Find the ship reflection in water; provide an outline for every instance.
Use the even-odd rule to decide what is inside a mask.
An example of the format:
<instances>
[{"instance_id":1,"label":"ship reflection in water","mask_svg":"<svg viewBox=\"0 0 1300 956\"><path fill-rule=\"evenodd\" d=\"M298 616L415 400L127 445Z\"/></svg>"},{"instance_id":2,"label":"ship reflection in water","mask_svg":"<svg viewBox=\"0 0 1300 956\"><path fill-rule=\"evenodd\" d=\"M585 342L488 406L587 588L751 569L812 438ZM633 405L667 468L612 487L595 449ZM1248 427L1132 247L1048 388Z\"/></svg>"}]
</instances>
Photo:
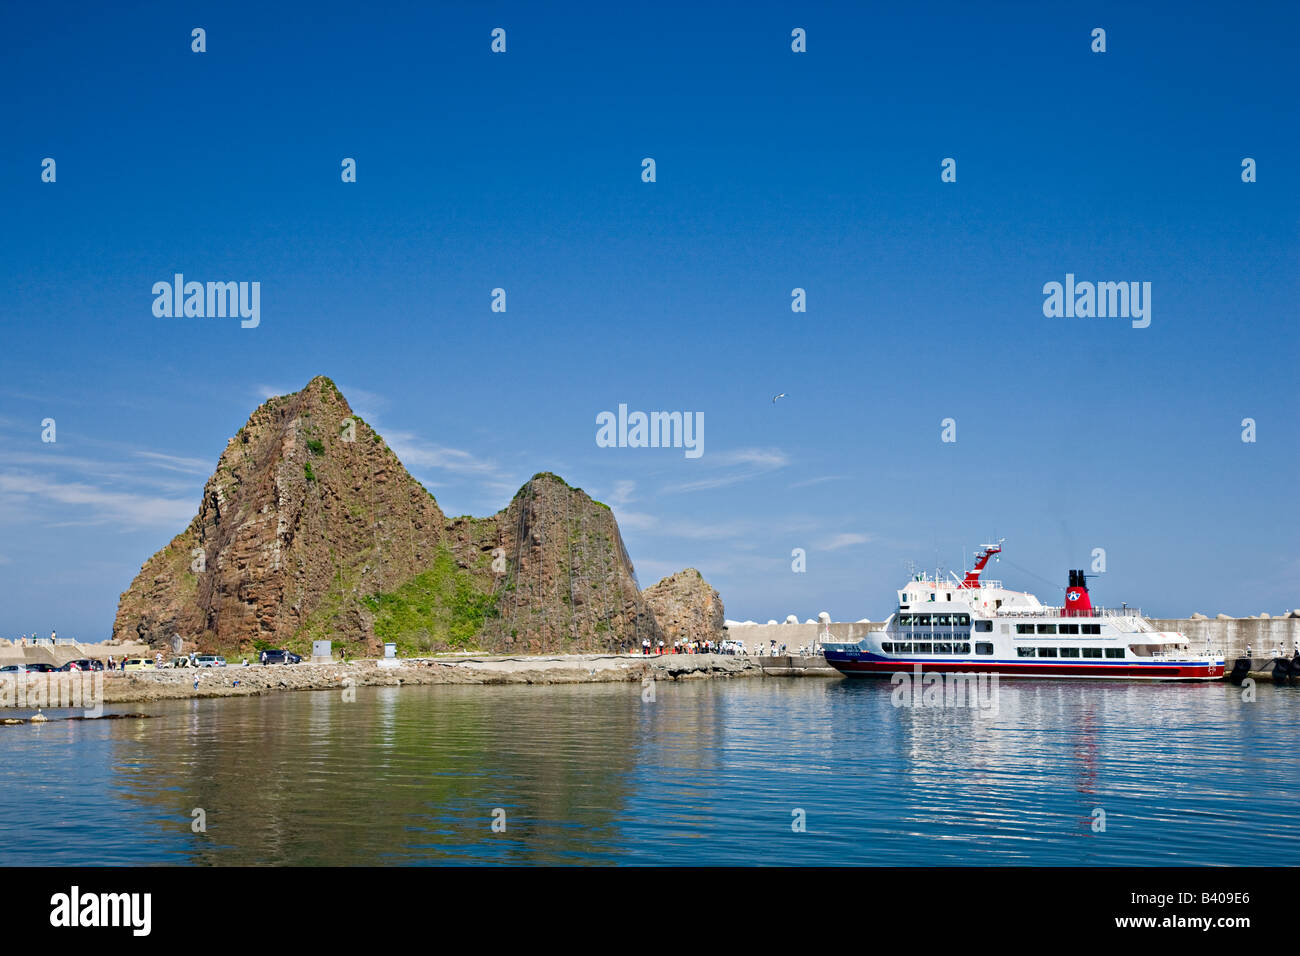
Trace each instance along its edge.
<instances>
[{"instance_id":1,"label":"ship reflection in water","mask_svg":"<svg viewBox=\"0 0 1300 956\"><path fill-rule=\"evenodd\" d=\"M811 678L659 683L650 702L638 683L559 686L359 688L354 703L330 692L134 705L156 715L150 720L56 722L4 729L7 758L0 769L0 859L9 864L186 863L219 864L757 864L1300 864L1300 767L1287 747L1300 690L1259 686L1254 703L1228 684L1149 684L1025 680L1001 682L994 709L900 706L890 682Z\"/></svg>"}]
</instances>

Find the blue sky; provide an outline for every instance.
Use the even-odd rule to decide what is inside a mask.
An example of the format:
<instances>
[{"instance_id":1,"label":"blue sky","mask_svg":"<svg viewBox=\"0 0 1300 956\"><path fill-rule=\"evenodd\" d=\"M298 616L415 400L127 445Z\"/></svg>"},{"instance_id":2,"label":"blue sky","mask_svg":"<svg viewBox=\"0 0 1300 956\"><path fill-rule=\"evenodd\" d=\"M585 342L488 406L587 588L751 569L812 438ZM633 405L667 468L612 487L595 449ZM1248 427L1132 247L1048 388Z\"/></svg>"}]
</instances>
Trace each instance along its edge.
<instances>
[{"instance_id":1,"label":"blue sky","mask_svg":"<svg viewBox=\"0 0 1300 956\"><path fill-rule=\"evenodd\" d=\"M965 5L733 4L609 8L526 4L126 4L109 6L6 6L0 24L6 136L0 155L0 322L0 635L50 631L101 639L140 563L188 523L223 445L262 399L328 374L452 515L495 513L533 472L551 469L614 507L643 586L680 567L697 566L721 592L730 618L885 617L908 560L955 569L986 538L1008 539L996 575L1049 601L1098 546L1108 555L1093 595L1161 615L1278 613L1300 605L1296 305L1300 292L1294 4L1175 5L1139 10L1117 3ZM178 271L193 279L261 282L261 323L153 316L151 286ZM1042 285L1070 272L1082 280L1152 282L1152 321L1044 318ZM596 414L618 408L703 412L706 450L596 447ZM507 53L489 52L492 28L507 30ZM358 182L340 182L342 158L357 159ZM1107 29L1107 53L1090 52L1092 28ZM191 53L191 28L207 30L207 53ZM807 30L808 53L790 51L792 28ZM791 313L792 288L807 289L807 313ZM943 158L957 159L957 183L939 181ZM57 160L57 182L40 182L42 158ZM1242 158L1257 160L1258 182L1241 182ZM57 420L57 443L40 442L45 417ZM657 182L641 182L642 158L656 159ZM507 312L489 311L495 287L507 290ZM806 549L807 572L791 571L791 549ZM957 442L940 441L945 417L957 420ZM1245 417L1257 421L1257 442L1240 440Z\"/></svg>"}]
</instances>

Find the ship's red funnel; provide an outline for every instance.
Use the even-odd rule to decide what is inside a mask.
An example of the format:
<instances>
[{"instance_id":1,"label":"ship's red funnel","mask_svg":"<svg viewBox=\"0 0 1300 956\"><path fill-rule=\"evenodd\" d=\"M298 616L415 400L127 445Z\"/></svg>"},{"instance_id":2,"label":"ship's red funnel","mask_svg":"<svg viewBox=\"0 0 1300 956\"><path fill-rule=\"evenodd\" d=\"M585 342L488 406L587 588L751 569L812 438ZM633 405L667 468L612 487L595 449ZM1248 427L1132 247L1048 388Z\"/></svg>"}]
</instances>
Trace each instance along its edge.
<instances>
[{"instance_id":1,"label":"ship's red funnel","mask_svg":"<svg viewBox=\"0 0 1300 956\"><path fill-rule=\"evenodd\" d=\"M1092 608L1085 575L1082 570L1070 570L1069 575L1069 585L1067 589L1065 607L1064 612L1065 616L1091 616Z\"/></svg>"}]
</instances>

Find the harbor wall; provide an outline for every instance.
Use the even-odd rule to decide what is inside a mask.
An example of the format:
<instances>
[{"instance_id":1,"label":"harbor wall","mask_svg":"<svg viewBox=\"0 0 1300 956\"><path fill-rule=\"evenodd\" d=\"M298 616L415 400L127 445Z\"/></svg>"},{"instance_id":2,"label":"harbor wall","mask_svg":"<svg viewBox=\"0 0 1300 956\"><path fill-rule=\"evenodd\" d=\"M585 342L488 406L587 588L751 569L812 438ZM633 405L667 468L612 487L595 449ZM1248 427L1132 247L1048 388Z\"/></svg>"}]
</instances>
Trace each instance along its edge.
<instances>
[{"instance_id":1,"label":"harbor wall","mask_svg":"<svg viewBox=\"0 0 1300 956\"><path fill-rule=\"evenodd\" d=\"M1159 631L1176 631L1187 636L1191 650L1202 650L1208 644L1213 650L1221 650L1229 660L1244 656L1248 644L1255 659L1273 657L1275 648L1288 657L1295 655L1300 635L1300 617L1221 619L1215 618L1150 619L1150 623ZM826 625L816 623L743 625L732 625L727 630L727 637L743 641L751 653L767 654L772 640L785 645L788 654L797 655L801 647L811 647L821 636L825 627L829 627L830 635L838 640L858 640L868 632L883 629L883 622L839 622Z\"/></svg>"},{"instance_id":2,"label":"harbor wall","mask_svg":"<svg viewBox=\"0 0 1300 956\"><path fill-rule=\"evenodd\" d=\"M1213 619L1188 618L1182 619L1151 619L1150 623L1160 631L1178 631L1188 637L1191 650L1203 649L1208 644L1213 649L1221 649L1228 660L1246 656L1245 649L1249 644L1253 658L1273 657L1275 648L1288 657L1294 656L1300 637L1300 617L1288 617L1275 618Z\"/></svg>"},{"instance_id":3,"label":"harbor wall","mask_svg":"<svg viewBox=\"0 0 1300 956\"><path fill-rule=\"evenodd\" d=\"M884 622L844 622L825 625L819 623L732 625L725 629L727 638L743 641L750 653L768 654L772 641L785 646L788 654L798 655L800 647L811 648L822 636L824 628L828 627L832 637L837 640L859 640L869 631L883 629Z\"/></svg>"}]
</instances>

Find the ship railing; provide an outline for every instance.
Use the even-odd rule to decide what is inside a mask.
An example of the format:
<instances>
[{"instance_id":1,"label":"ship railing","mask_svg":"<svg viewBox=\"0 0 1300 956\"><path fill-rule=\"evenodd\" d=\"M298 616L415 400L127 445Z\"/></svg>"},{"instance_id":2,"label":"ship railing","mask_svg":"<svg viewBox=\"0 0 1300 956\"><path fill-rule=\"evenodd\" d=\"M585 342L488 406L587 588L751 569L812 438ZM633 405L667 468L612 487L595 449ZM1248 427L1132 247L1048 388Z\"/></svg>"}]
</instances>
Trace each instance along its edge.
<instances>
[{"instance_id":1,"label":"ship railing","mask_svg":"<svg viewBox=\"0 0 1300 956\"><path fill-rule=\"evenodd\" d=\"M1000 608L996 615L1000 617L1041 617L1086 618L1090 617L1111 618L1137 618L1145 622L1145 617L1141 609L1129 607L1119 608L1107 608L1094 606L1089 612L1073 612L1063 607L1041 606L1036 608Z\"/></svg>"},{"instance_id":2,"label":"ship railing","mask_svg":"<svg viewBox=\"0 0 1300 956\"><path fill-rule=\"evenodd\" d=\"M1210 658L1225 658L1224 650L1214 648L1202 650L1195 647L1188 647L1187 649L1169 652L1158 651L1148 654L1139 654L1134 652L1139 659L1146 660L1195 661Z\"/></svg>"}]
</instances>

